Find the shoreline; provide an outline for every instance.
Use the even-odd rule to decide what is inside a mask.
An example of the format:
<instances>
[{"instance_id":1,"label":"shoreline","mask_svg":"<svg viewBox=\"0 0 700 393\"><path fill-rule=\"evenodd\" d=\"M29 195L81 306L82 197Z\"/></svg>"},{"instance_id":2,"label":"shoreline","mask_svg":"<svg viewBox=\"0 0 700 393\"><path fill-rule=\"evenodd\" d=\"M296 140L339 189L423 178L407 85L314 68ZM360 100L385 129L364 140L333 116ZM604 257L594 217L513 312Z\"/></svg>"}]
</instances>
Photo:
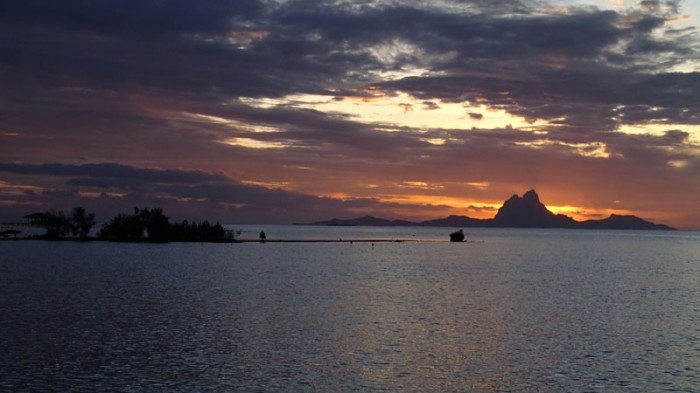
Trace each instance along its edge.
<instances>
[{"instance_id":1,"label":"shoreline","mask_svg":"<svg viewBox=\"0 0 700 393\"><path fill-rule=\"evenodd\" d=\"M179 241L157 242L151 242L147 240L121 240L90 238L85 239L75 238L67 238L53 239L38 237L20 237L12 238L0 239L0 242L7 241L27 241L31 240L53 242L79 242L83 243L98 242L129 243L158 244L181 243L213 243L218 244L241 243L352 243L449 243L474 243L479 242L465 240L461 242L453 242L449 240L425 239L267 239L264 241L257 239L230 239L218 241Z\"/></svg>"},{"instance_id":2,"label":"shoreline","mask_svg":"<svg viewBox=\"0 0 700 393\"><path fill-rule=\"evenodd\" d=\"M449 240L414 239L271 239L267 239L263 241L252 239L245 239L241 240L236 240L236 242L245 243L401 243L408 242L417 243L449 243Z\"/></svg>"}]
</instances>

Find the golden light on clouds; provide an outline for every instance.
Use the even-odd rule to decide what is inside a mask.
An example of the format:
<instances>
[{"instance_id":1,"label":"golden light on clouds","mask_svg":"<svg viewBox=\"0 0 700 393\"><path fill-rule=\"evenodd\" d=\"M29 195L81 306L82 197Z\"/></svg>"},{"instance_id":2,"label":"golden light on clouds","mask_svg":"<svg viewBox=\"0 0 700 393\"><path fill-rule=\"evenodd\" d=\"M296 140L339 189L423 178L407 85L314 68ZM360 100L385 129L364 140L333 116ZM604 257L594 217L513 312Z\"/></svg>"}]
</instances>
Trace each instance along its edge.
<instances>
[{"instance_id":1,"label":"golden light on clouds","mask_svg":"<svg viewBox=\"0 0 700 393\"><path fill-rule=\"evenodd\" d=\"M253 139L251 138L233 137L220 142L228 145L235 146L244 147L254 149L279 149L284 148L289 146L281 142L265 141Z\"/></svg>"},{"instance_id":2,"label":"golden light on clouds","mask_svg":"<svg viewBox=\"0 0 700 393\"><path fill-rule=\"evenodd\" d=\"M471 198L464 198L447 196L416 194L384 194L377 197L383 202L407 205L417 205L438 207L442 207L447 214L456 214L467 215L473 218L492 218L495 213L501 206L502 202L496 203L485 203L482 201ZM423 217L426 219L435 218L434 210L429 216Z\"/></svg>"},{"instance_id":3,"label":"golden light on clouds","mask_svg":"<svg viewBox=\"0 0 700 393\"><path fill-rule=\"evenodd\" d=\"M687 160L672 160L667 162L667 164L672 167L680 169L687 167L689 163Z\"/></svg>"},{"instance_id":4,"label":"golden light on clouds","mask_svg":"<svg viewBox=\"0 0 700 393\"><path fill-rule=\"evenodd\" d=\"M488 189L492 183L483 181L484 182L471 182L465 183L469 186L482 190Z\"/></svg>"},{"instance_id":5,"label":"golden light on clouds","mask_svg":"<svg viewBox=\"0 0 700 393\"><path fill-rule=\"evenodd\" d=\"M695 144L700 144L700 127L695 125L679 124L650 124L636 124L630 125L626 124L622 125L618 128L618 131L626 134L639 135L651 135L658 136L663 135L672 130L686 132L690 141Z\"/></svg>"},{"instance_id":6,"label":"golden light on clouds","mask_svg":"<svg viewBox=\"0 0 700 393\"><path fill-rule=\"evenodd\" d=\"M38 192L44 189L40 187L34 186L29 185L15 184L0 180L0 195L10 196L11 195L20 195L26 192Z\"/></svg>"},{"instance_id":7,"label":"golden light on clouds","mask_svg":"<svg viewBox=\"0 0 700 393\"><path fill-rule=\"evenodd\" d=\"M269 189L288 189L291 183L287 182L264 181L250 180L242 180L238 182L244 185L249 185L261 187Z\"/></svg>"},{"instance_id":8,"label":"golden light on clouds","mask_svg":"<svg viewBox=\"0 0 700 393\"><path fill-rule=\"evenodd\" d=\"M199 122L223 125L228 126L235 130L241 131L261 133L283 132L280 128L264 125L254 124L247 122L216 116L195 113L183 112L182 115L186 118Z\"/></svg>"},{"instance_id":9,"label":"golden light on clouds","mask_svg":"<svg viewBox=\"0 0 700 393\"><path fill-rule=\"evenodd\" d=\"M603 142L580 143L568 143L560 141L542 140L530 142L515 142L516 145L522 146L526 146L531 148L538 149L546 147L559 146L584 157L601 158L609 158L611 154L607 151L607 147Z\"/></svg>"},{"instance_id":10,"label":"golden light on clouds","mask_svg":"<svg viewBox=\"0 0 700 393\"><path fill-rule=\"evenodd\" d=\"M447 141L447 139L443 138L421 138L420 140L428 143L432 145L444 145Z\"/></svg>"},{"instance_id":11,"label":"golden light on clouds","mask_svg":"<svg viewBox=\"0 0 700 393\"><path fill-rule=\"evenodd\" d=\"M9 207L16 206L29 206L40 205L40 202L30 201L23 201L14 199L28 193L40 193L44 188L28 185L16 184L0 180L0 206L5 206Z\"/></svg>"},{"instance_id":12,"label":"golden light on clouds","mask_svg":"<svg viewBox=\"0 0 700 393\"><path fill-rule=\"evenodd\" d=\"M416 189L433 190L444 189L445 187L444 185L434 184L421 181L405 181L398 184L399 188L407 188Z\"/></svg>"},{"instance_id":13,"label":"golden light on clouds","mask_svg":"<svg viewBox=\"0 0 700 393\"><path fill-rule=\"evenodd\" d=\"M371 97L344 97L337 99L322 95L302 94L292 95L276 99L240 98L241 102L259 108L267 109L282 105L331 113L346 117L357 121L375 124L383 124L421 129L443 129L502 128L510 127L530 130L547 124L541 121L530 121L522 117L513 115L502 109L489 106L490 101L486 98L480 98L474 103L434 102L430 105L405 93L386 94L375 88ZM440 144L432 141L429 143Z\"/></svg>"},{"instance_id":14,"label":"golden light on clouds","mask_svg":"<svg viewBox=\"0 0 700 393\"><path fill-rule=\"evenodd\" d=\"M341 192L336 192L332 193L323 193L317 196L323 197L336 199L344 201L349 200L357 198L356 197L350 194Z\"/></svg>"}]
</instances>

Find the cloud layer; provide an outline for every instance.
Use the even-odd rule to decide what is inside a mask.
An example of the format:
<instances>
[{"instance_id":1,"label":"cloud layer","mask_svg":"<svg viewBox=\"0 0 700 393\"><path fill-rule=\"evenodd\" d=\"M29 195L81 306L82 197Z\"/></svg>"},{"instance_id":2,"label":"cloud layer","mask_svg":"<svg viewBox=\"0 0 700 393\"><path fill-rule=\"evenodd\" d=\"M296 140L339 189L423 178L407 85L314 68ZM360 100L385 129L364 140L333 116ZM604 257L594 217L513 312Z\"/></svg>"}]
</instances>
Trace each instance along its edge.
<instances>
[{"instance_id":1,"label":"cloud layer","mask_svg":"<svg viewBox=\"0 0 700 393\"><path fill-rule=\"evenodd\" d=\"M681 227L700 227L700 210L695 200L700 191L700 78L696 29L682 21L694 16L681 1L640 1L635 7L603 9L584 1L569 6L543 1L440 1L429 4L415 1L168 1L143 0L118 2L11 0L0 3L0 162L0 212L6 220L35 209L68 208L73 204L130 208L134 205L165 205L178 214L242 222L293 222L369 213L396 218L431 218L448 213L488 212L509 195L536 187L546 204L580 208L581 215L630 212Z\"/></svg>"}]
</instances>

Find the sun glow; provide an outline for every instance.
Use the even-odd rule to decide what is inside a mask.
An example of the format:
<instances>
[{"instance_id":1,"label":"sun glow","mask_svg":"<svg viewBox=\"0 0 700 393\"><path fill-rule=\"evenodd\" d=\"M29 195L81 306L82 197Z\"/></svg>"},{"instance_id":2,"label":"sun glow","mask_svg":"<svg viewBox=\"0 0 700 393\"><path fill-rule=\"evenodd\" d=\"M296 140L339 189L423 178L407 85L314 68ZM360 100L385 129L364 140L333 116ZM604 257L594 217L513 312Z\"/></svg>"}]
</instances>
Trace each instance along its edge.
<instances>
[{"instance_id":1,"label":"sun glow","mask_svg":"<svg viewBox=\"0 0 700 393\"><path fill-rule=\"evenodd\" d=\"M378 89L369 89L370 96L344 97L334 97L307 94L286 96L278 99L240 98L240 102L258 108L271 108L279 105L292 106L303 109L311 109L334 114L363 122L421 129L442 129L503 128L507 127L530 130L545 124L541 122L534 123L522 117L512 115L501 109L490 107L488 100L483 99L473 103L461 103L419 100L405 93L387 94ZM432 138L428 143L439 144L445 142Z\"/></svg>"},{"instance_id":2,"label":"sun glow","mask_svg":"<svg viewBox=\"0 0 700 393\"><path fill-rule=\"evenodd\" d=\"M405 195L393 194L391 195L382 195L377 197L383 202L388 203L395 203L403 205L417 205L437 207L441 207L444 215L456 214L468 216L472 218L492 218L495 212L501 207L501 203L494 204L481 202L473 199L447 196L426 195L418 194ZM435 213L431 213L434 215L424 218L429 219L435 218Z\"/></svg>"},{"instance_id":3,"label":"sun glow","mask_svg":"<svg viewBox=\"0 0 700 393\"><path fill-rule=\"evenodd\" d=\"M633 215L634 213L626 209L592 208L577 206L564 205L558 206L553 206L547 205L547 209L556 214L562 214L570 217L577 221L584 221L592 219L603 219L608 217L612 214L623 215Z\"/></svg>"}]
</instances>

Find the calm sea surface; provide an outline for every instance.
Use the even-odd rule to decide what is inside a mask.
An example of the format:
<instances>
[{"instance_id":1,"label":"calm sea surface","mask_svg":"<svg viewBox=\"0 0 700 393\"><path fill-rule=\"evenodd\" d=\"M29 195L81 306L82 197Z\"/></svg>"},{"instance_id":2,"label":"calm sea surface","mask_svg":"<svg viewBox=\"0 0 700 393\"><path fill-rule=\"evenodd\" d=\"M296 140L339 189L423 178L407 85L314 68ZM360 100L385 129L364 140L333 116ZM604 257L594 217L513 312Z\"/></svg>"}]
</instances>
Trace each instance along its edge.
<instances>
[{"instance_id":1,"label":"calm sea surface","mask_svg":"<svg viewBox=\"0 0 700 393\"><path fill-rule=\"evenodd\" d=\"M467 229L468 243L422 242L182 244L134 244L25 241L0 241L0 391L114 391L371 392L700 392L700 232ZM241 238L255 238L262 228L269 238L445 240L450 228L268 227L241 227Z\"/></svg>"}]
</instances>

